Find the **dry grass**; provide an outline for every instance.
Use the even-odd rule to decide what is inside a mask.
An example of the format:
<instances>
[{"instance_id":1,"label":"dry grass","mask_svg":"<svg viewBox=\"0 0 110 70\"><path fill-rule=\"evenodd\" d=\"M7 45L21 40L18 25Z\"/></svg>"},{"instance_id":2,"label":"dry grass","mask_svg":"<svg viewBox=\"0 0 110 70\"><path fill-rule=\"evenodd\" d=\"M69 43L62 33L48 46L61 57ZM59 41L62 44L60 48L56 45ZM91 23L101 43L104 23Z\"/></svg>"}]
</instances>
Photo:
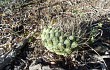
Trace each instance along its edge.
<instances>
[{"instance_id":1,"label":"dry grass","mask_svg":"<svg viewBox=\"0 0 110 70\"><path fill-rule=\"evenodd\" d=\"M32 36L33 39L35 39L31 41L30 44L31 47L35 47L35 49L33 53L30 57L32 57L29 59L35 59L37 55L38 56L41 56L46 55L50 57L50 55L47 50L43 47L40 39L40 35L41 31L45 25L46 26L51 25L55 27L59 27L62 31L70 33L75 33L78 38L83 38L82 42L83 40L85 43L88 39L85 40L85 34L87 30L86 27L91 25L93 21L96 21L102 19L102 16L109 14L110 8L110 4L109 0L71 0L25 0L27 1L19 0L13 0L12 2L4 7L2 6L0 9L0 47L5 49L5 51L4 53L10 50L12 47L25 38L32 32L36 29L37 29L35 33ZM57 56L55 55L54 55L55 57Z\"/></svg>"}]
</instances>

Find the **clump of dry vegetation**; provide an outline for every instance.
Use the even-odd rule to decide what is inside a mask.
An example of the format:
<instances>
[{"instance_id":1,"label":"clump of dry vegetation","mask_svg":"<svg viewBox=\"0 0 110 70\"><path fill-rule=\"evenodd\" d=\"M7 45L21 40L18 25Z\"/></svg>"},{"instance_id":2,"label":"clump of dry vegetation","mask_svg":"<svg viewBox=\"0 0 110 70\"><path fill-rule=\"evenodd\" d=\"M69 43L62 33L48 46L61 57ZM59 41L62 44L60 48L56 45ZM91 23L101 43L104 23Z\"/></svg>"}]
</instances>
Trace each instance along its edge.
<instances>
[{"instance_id":1,"label":"clump of dry vegetation","mask_svg":"<svg viewBox=\"0 0 110 70\"><path fill-rule=\"evenodd\" d=\"M0 9L0 48L1 56L8 52L14 48L18 48L15 46L19 45L19 41L20 42L26 38L29 38L29 42L27 47L29 48L25 49L22 55L18 55L18 58L15 58L15 61L13 62L14 66L11 65L11 68L15 68L19 70L20 68L25 70L28 69L33 70L29 68L31 68L33 61L38 61L38 63L50 65L50 68L52 65L57 66L50 69L59 67L64 69L67 70L72 70L74 67L74 70L85 70L92 69L96 67L98 67L98 69L105 69L109 68L109 67L104 59L108 58L110 52L109 48L110 44L110 40L109 33L110 33L109 28L110 27L109 14L110 3L109 0L104 1L102 0L11 0L13 1L8 1L0 4L1 8ZM78 45L78 48L74 49L71 50L71 54L67 56L58 55L46 49L43 44L41 38L42 30L46 27L50 26L54 29L58 29L62 32L63 32L68 36L73 35L73 33ZM16 63L20 64L20 63L24 65L17 65ZM37 60L41 59L41 61L40 62ZM7 66L5 69L8 68ZM104 55L108 54L107 55L107 56Z\"/></svg>"}]
</instances>

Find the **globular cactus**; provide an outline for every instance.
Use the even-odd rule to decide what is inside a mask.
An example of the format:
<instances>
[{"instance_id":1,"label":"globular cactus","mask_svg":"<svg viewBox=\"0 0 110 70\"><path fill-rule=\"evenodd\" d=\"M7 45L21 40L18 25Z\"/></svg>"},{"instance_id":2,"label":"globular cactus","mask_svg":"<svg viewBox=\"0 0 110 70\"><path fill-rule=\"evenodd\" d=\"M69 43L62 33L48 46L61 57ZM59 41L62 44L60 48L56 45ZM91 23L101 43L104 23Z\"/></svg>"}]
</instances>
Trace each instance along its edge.
<instances>
[{"instance_id":1,"label":"globular cactus","mask_svg":"<svg viewBox=\"0 0 110 70\"><path fill-rule=\"evenodd\" d=\"M66 56L72 53L74 49L78 47L78 43L79 45L84 44L86 44L84 43L89 44L95 42L95 35L96 37L98 32L95 28L95 31L94 28L90 28L92 24L87 22L90 20L90 19L86 17L87 15L80 16L80 14L76 14L78 13L74 14L73 14L72 18L71 16L63 16L63 19L62 16L58 16L52 17L52 19L48 22L50 23L45 24L47 23L43 24L44 26L47 25L47 27L43 27L41 34L42 44L43 42L44 48L45 46L47 50L48 49L51 52L53 52L59 55L63 55ZM73 17L74 16L76 17Z\"/></svg>"},{"instance_id":2,"label":"globular cactus","mask_svg":"<svg viewBox=\"0 0 110 70\"><path fill-rule=\"evenodd\" d=\"M75 40L74 35L69 35L71 36L65 35L67 33L62 32L59 28L49 27L51 26L47 27L43 27L45 28L43 29L41 35L42 43L45 45L43 46L47 48L45 49L47 49L51 52L53 52L59 55L67 56L68 55L72 53L73 49L77 47L78 45L78 44Z\"/></svg>"},{"instance_id":3,"label":"globular cactus","mask_svg":"<svg viewBox=\"0 0 110 70\"><path fill-rule=\"evenodd\" d=\"M41 36L42 42L46 48L50 51L55 53L59 55L63 55L66 56L72 53L74 49L78 47L78 44L82 45L80 44L83 43L81 44L85 43L88 44L92 44L97 40L97 36L101 35L100 34L101 28L101 26L97 25L93 26L88 26L88 29L85 29L89 31L85 32L84 30L79 30L83 33L79 35L81 36L78 37L78 34L72 33L74 32L69 31L69 35L68 32L65 31L65 32L58 27L51 26L45 27L44 28L41 33ZM87 38L87 40L82 39L84 38Z\"/></svg>"}]
</instances>

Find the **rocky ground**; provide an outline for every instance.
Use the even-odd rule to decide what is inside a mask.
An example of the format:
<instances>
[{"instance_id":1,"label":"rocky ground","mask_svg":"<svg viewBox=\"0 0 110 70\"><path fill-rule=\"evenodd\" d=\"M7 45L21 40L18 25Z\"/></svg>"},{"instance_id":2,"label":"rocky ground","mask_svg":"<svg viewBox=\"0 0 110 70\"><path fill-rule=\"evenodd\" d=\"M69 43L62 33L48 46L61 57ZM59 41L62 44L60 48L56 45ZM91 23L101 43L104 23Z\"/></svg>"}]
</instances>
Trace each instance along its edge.
<instances>
[{"instance_id":1,"label":"rocky ground","mask_svg":"<svg viewBox=\"0 0 110 70\"><path fill-rule=\"evenodd\" d=\"M92 0L87 1L85 0L77 0L79 1L71 0L13 0L8 2L0 4L0 70L90 70L94 69L101 70L110 70L110 62L109 64L110 58L110 20L109 7L110 5L109 0L104 1L96 0L92 1ZM81 42L79 44L80 49L73 50L75 51L70 55L66 56L58 55L54 53L51 52L45 48L41 41L41 32L44 26L48 26L50 23L59 27L62 22L64 26L63 28L64 30L68 29L67 32L72 26L68 24L71 22L66 23L65 19L69 19L73 21L70 21L76 23L79 25L82 23L84 25L81 25L84 29L89 29L89 27L87 28L86 27L90 22L90 26L94 27L97 26L102 26L98 29L100 29L98 33L94 33L96 34L95 40L92 44L88 44L84 41L88 41L89 37L86 36L89 34L83 35L85 33L82 33L80 38ZM86 38L88 39L82 39L82 37ZM76 30L79 29L78 27ZM101 23L101 25L98 24ZM67 28L65 27L68 26Z\"/></svg>"}]
</instances>

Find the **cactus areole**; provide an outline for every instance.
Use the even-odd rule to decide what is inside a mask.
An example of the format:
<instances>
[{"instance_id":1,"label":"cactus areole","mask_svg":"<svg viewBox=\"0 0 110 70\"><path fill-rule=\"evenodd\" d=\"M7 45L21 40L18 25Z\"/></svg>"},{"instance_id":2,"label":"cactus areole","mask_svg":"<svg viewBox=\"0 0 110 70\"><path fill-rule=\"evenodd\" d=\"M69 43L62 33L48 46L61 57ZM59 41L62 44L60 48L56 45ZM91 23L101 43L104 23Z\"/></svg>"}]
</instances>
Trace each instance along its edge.
<instances>
[{"instance_id":1,"label":"cactus areole","mask_svg":"<svg viewBox=\"0 0 110 70\"><path fill-rule=\"evenodd\" d=\"M61 55L66 56L71 54L73 49L77 47L78 44L77 43L75 40L74 35L66 36L64 35L66 34L62 34L62 31L60 29L51 27L50 26L48 27L44 27L44 29L42 31L41 36L42 42L44 46L45 48L46 46L46 50L47 49L51 52L53 52L59 55Z\"/></svg>"}]
</instances>

